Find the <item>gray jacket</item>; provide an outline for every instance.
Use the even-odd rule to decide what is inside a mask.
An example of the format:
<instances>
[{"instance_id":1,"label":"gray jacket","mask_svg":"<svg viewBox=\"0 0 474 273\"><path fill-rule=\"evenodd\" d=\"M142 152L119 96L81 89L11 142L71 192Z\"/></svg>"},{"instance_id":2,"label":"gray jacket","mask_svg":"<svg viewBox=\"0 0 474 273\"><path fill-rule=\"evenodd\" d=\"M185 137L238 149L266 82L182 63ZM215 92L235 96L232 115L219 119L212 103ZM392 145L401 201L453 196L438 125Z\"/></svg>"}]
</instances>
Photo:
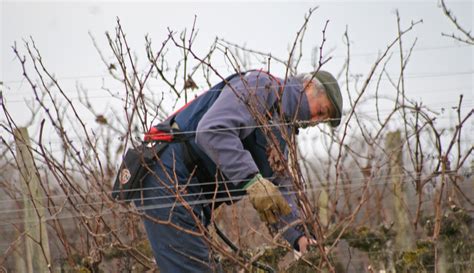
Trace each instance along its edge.
<instances>
[{"instance_id":1,"label":"gray jacket","mask_svg":"<svg viewBox=\"0 0 474 273\"><path fill-rule=\"evenodd\" d=\"M241 77L235 77L225 86L217 99L204 115L198 124L195 141L201 150L210 158L229 180L238 183L249 179L259 172L257 165L248 150L244 149L242 140L248 136L259 126L254 117L256 112L264 115L271 112L272 107L276 105L277 97L281 94L281 112L273 110L273 124L282 124L284 130L291 130L284 122L295 120L307 121L310 117L309 105L301 82L290 78L286 83L281 79L274 78L266 73L258 71L252 71ZM291 214L281 218L275 228L282 228L298 219L299 210L295 202L295 196L292 192L292 184L289 176L278 176L271 179L274 184L278 185L292 208ZM294 226L286 230L282 236L298 250L297 240L304 234ZM283 87L283 92L279 92L279 87ZM279 113L285 117L281 120Z\"/></svg>"}]
</instances>

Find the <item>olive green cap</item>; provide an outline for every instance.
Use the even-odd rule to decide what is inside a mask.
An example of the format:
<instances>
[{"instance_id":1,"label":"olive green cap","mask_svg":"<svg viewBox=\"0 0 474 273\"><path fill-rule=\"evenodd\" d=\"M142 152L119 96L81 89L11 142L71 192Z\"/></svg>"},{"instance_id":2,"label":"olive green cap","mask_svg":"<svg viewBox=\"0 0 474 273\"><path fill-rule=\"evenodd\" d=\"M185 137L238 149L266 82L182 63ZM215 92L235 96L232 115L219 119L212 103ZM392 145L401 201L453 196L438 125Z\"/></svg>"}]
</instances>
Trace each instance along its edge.
<instances>
[{"instance_id":1,"label":"olive green cap","mask_svg":"<svg viewBox=\"0 0 474 273\"><path fill-rule=\"evenodd\" d=\"M315 74L315 78L319 80L320 83L325 87L326 93L328 97L332 103L336 111L336 115L330 123L333 128L339 125L341 120L343 103L342 97L339 86L337 81L332 74L326 71L320 70Z\"/></svg>"}]
</instances>

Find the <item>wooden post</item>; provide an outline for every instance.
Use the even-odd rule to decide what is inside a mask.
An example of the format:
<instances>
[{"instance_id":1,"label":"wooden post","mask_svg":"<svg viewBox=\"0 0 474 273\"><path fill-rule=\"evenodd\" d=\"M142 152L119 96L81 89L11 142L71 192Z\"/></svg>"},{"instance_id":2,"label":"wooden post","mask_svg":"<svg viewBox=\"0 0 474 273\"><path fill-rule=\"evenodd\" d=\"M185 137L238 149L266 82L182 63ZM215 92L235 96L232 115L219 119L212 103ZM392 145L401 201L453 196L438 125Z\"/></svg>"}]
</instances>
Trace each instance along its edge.
<instances>
[{"instance_id":1,"label":"wooden post","mask_svg":"<svg viewBox=\"0 0 474 273\"><path fill-rule=\"evenodd\" d=\"M436 187L434 202L435 213L433 236L433 240L435 244L435 267L434 269L436 273L442 273L447 272L447 258L446 254L448 251L443 240L440 240L439 235L441 228L443 213L444 209L443 196L443 192L446 191L446 195L448 193L446 179L446 175L448 160L448 156L444 154L441 158L441 181Z\"/></svg>"},{"instance_id":2,"label":"wooden post","mask_svg":"<svg viewBox=\"0 0 474 273\"><path fill-rule=\"evenodd\" d=\"M51 271L51 263L48 236L46 228L45 216L43 203L44 199L44 194L41 188L37 171L35 167L30 146L30 140L28 134L27 128L19 128L14 131L17 157L16 158L19 169L24 202L24 222L25 234L26 256L25 254L27 272L31 273L36 272L46 272Z\"/></svg>"},{"instance_id":3,"label":"wooden post","mask_svg":"<svg viewBox=\"0 0 474 273\"><path fill-rule=\"evenodd\" d=\"M408 209L406 202L408 200L407 196L406 181L402 171L403 165L403 160L401 132L398 130L393 132L388 133L386 137L386 151L389 156L389 170L392 188L394 196L393 200L392 215L397 234L395 240L395 248L399 250L407 250L414 246L414 232L410 223Z\"/></svg>"},{"instance_id":4,"label":"wooden post","mask_svg":"<svg viewBox=\"0 0 474 273\"><path fill-rule=\"evenodd\" d=\"M19 242L15 244L15 249L12 254L13 255L14 263L14 272L27 272L24 253L25 253L25 249L24 240L23 242ZM20 234L22 233L17 230L15 232L15 237L17 238L22 235ZM1 269L0 272L2 272Z\"/></svg>"},{"instance_id":5,"label":"wooden post","mask_svg":"<svg viewBox=\"0 0 474 273\"><path fill-rule=\"evenodd\" d=\"M328 207L329 197L327 189L323 187L320 191L318 206L319 210L319 216L321 224L321 225L326 226L329 224L329 211Z\"/></svg>"}]
</instances>

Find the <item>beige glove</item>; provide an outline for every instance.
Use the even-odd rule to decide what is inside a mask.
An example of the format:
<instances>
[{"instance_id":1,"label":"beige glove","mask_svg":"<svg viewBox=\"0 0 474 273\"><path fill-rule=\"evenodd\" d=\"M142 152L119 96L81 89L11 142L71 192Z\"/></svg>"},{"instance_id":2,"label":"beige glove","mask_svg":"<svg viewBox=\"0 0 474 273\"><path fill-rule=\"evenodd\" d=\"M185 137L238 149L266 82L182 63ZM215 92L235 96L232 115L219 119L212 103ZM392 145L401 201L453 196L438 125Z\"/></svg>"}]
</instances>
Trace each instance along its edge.
<instances>
[{"instance_id":1,"label":"beige glove","mask_svg":"<svg viewBox=\"0 0 474 273\"><path fill-rule=\"evenodd\" d=\"M279 216L288 215L291 211L288 202L284 198L278 188L270 181L264 178L258 173L244 188L247 192L249 196L250 201L259 214L261 220L266 222L270 224L273 224L277 222Z\"/></svg>"}]
</instances>

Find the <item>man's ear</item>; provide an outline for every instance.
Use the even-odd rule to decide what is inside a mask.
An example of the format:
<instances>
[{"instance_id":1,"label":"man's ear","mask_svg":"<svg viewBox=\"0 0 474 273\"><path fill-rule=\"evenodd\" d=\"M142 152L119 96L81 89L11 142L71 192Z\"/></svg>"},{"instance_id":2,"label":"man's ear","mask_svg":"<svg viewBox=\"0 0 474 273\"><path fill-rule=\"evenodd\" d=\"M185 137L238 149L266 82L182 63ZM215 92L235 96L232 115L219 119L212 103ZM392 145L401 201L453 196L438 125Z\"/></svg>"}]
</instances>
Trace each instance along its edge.
<instances>
[{"instance_id":1,"label":"man's ear","mask_svg":"<svg viewBox=\"0 0 474 273\"><path fill-rule=\"evenodd\" d=\"M305 87L304 93L305 91L306 96L308 99L309 100L315 97L316 94L315 90L315 86L313 82L311 80L310 82L306 82L303 86Z\"/></svg>"}]
</instances>

